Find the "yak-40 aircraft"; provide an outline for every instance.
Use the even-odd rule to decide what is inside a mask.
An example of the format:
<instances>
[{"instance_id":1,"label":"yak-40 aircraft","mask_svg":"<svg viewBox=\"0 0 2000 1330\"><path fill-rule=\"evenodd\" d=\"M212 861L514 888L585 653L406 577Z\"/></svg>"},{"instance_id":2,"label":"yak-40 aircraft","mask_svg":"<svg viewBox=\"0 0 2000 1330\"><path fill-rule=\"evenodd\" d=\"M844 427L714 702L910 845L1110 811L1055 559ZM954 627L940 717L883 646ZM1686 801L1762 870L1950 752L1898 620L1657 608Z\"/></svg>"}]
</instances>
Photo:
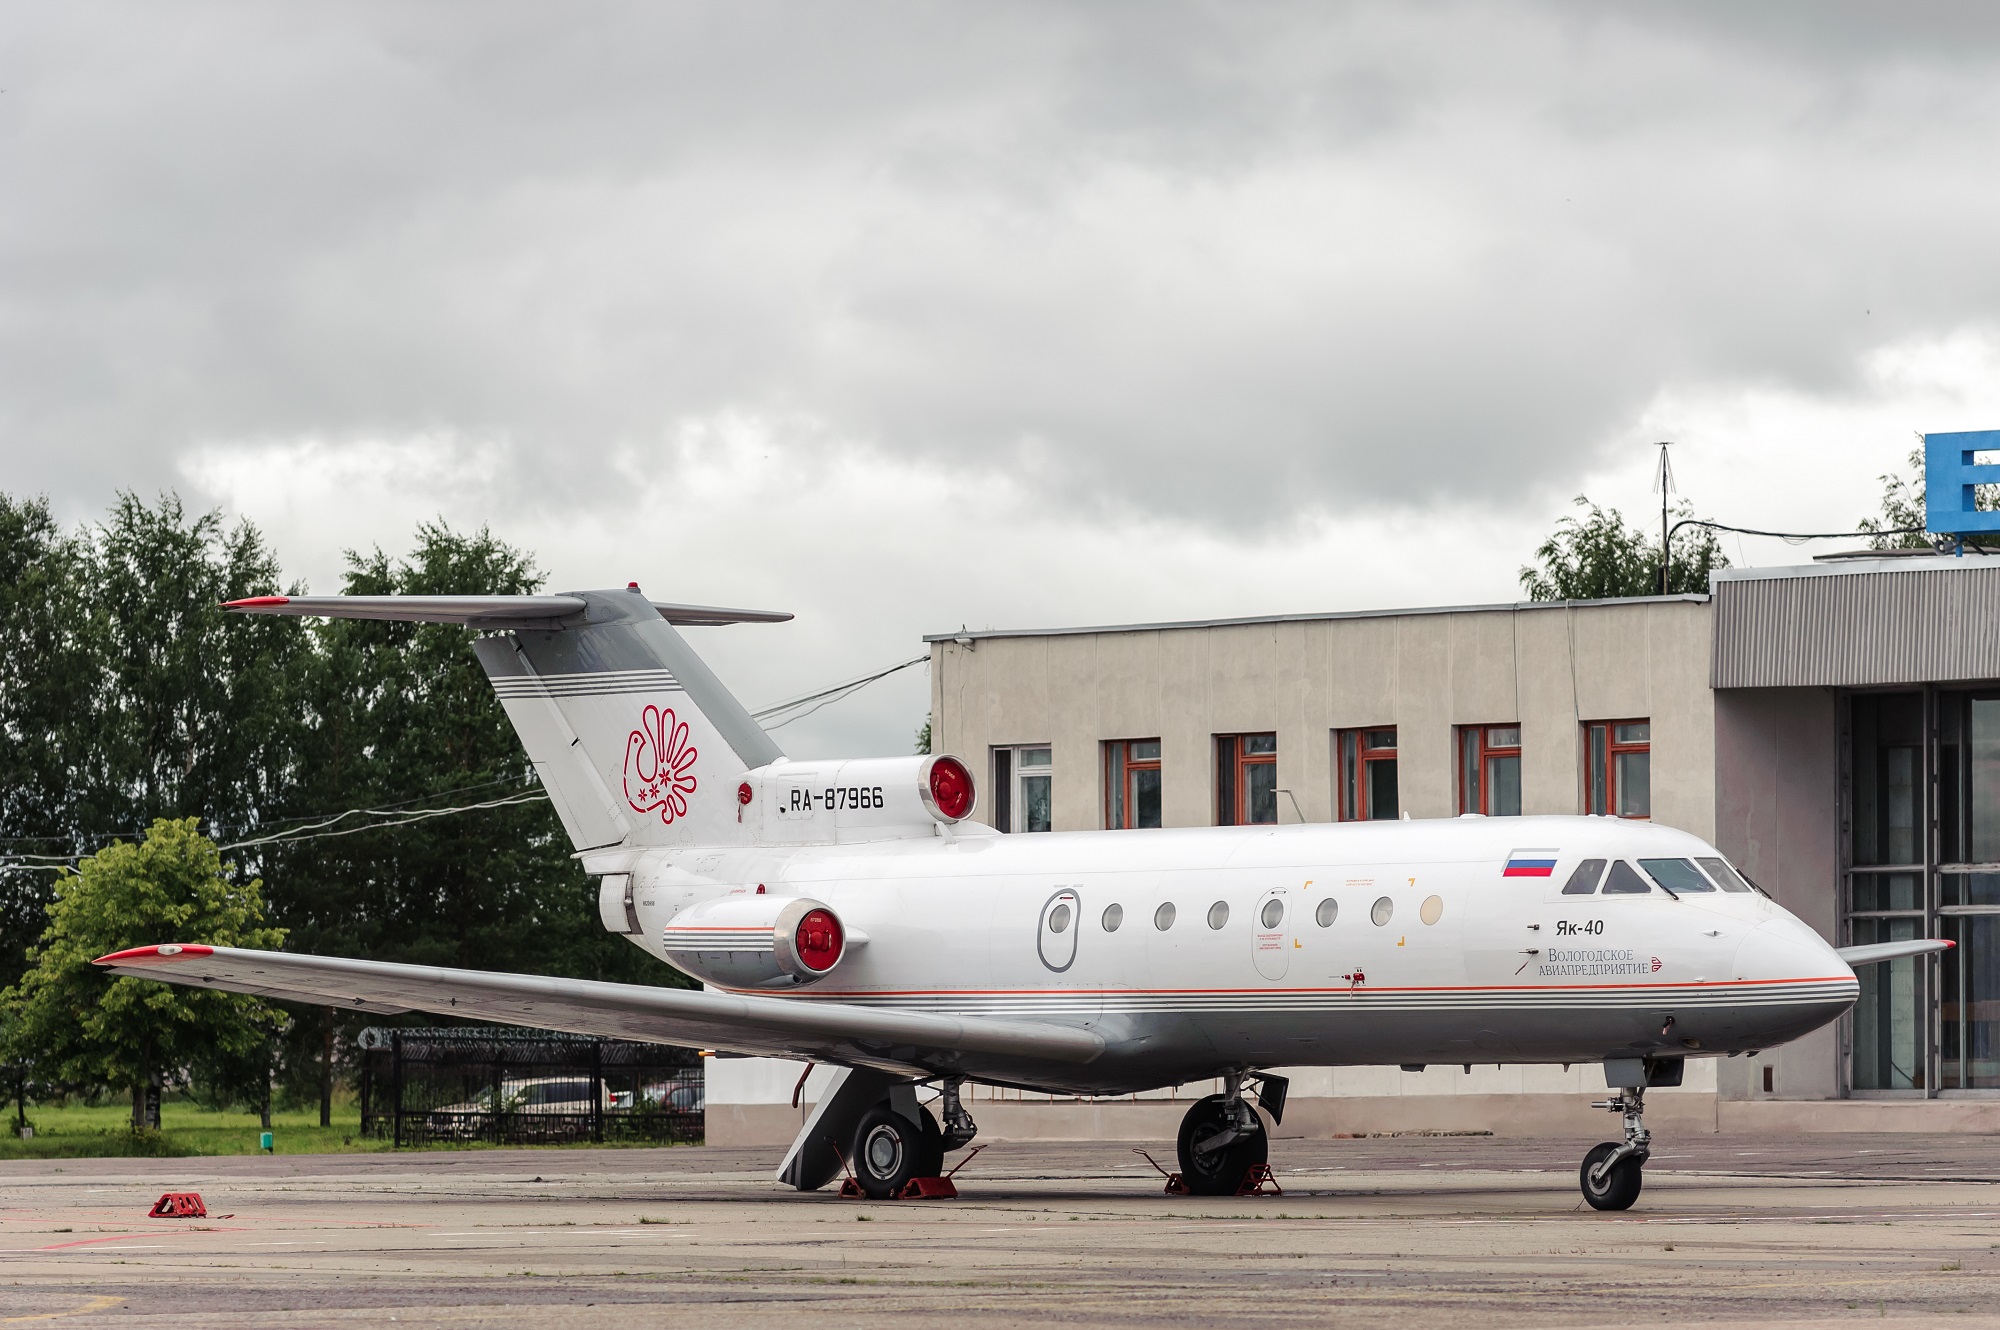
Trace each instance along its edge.
<instances>
[{"instance_id":1,"label":"yak-40 aircraft","mask_svg":"<svg viewBox=\"0 0 2000 1330\"><path fill-rule=\"evenodd\" d=\"M1708 843L1664 826L1599 817L1536 817L1004 835L974 821L974 777L954 756L791 762L698 657L672 625L781 621L790 615L654 603L633 586L548 596L258 597L229 603L234 612L451 623L482 630L473 645L589 874L598 878L604 926L707 985L702 991L436 968L170 942L114 953L96 963L118 973L379 1013L411 1010L833 1065L840 1070L788 1151L778 1177L803 1191L827 1185L847 1164L870 1195L891 1196L976 1135L960 1091L965 1081L1063 1094L1122 1094L1216 1077L1226 1089L1193 1104L1178 1132L1180 1173L1195 1193L1232 1193L1268 1155L1268 1127L1284 1114L1286 1065L1602 1062L1624 1133L1584 1156L1580 1188L1592 1207L1623 1210L1638 1197L1649 1149L1644 1090L1679 1084L1686 1059L1763 1051L1835 1020L1858 996L1853 966L1947 947L1936 940L1834 949L1750 882ZM917 1094L930 1086L942 1123Z\"/></svg>"}]
</instances>

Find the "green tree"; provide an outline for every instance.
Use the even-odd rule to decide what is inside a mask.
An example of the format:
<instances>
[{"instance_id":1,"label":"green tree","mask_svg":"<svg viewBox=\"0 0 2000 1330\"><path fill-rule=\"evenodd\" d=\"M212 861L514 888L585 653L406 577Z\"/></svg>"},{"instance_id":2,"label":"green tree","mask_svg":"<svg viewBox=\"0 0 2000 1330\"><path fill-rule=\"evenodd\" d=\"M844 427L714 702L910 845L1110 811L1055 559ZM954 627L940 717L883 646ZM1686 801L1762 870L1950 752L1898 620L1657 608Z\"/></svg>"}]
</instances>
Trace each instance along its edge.
<instances>
[{"instance_id":1,"label":"green tree","mask_svg":"<svg viewBox=\"0 0 2000 1330\"><path fill-rule=\"evenodd\" d=\"M1520 569L1520 584L1531 600L1592 600L1654 595L1660 592L1660 550L1643 531L1627 525L1619 511L1602 509L1579 495L1574 505L1588 510L1585 517L1565 516L1535 554L1538 564ZM1673 534L1668 594L1706 593L1710 571L1729 566L1714 532L1707 527L1683 526ZM1676 518L1689 517L1691 510L1684 505L1676 509Z\"/></svg>"},{"instance_id":2,"label":"green tree","mask_svg":"<svg viewBox=\"0 0 2000 1330\"><path fill-rule=\"evenodd\" d=\"M0 850L16 855L54 857L77 852L81 805L93 771L92 720L101 705L101 672L91 629L88 599L90 546L81 537L60 530L45 500L16 500L0 494L0 838ZM26 950L43 926L53 878L52 866L0 867L0 990L17 982L24 970Z\"/></svg>"},{"instance_id":3,"label":"green tree","mask_svg":"<svg viewBox=\"0 0 2000 1330\"><path fill-rule=\"evenodd\" d=\"M260 881L235 881L225 869L215 842L200 834L195 818L155 821L141 842L110 845L58 879L46 929L31 953L32 969L2 998L11 1009L10 1039L32 1051L35 1064L64 1079L132 1087L134 1129L158 1125L159 1088L188 1074L252 1057L274 1024L275 1012L255 997L106 974L90 964L95 957L134 946L172 941L273 949L283 943L283 930L266 924Z\"/></svg>"},{"instance_id":4,"label":"green tree","mask_svg":"<svg viewBox=\"0 0 2000 1330\"><path fill-rule=\"evenodd\" d=\"M281 588L278 565L257 530L245 522L225 531L219 512L191 515L171 493L150 506L128 493L120 495L108 521L94 533L93 608L106 701L93 735L102 775L81 813L87 829L135 835L158 818L201 817L224 841L253 828L282 802L295 770L295 753L303 721L294 702L310 649L309 630L298 620L278 618L234 619L219 608L224 600Z\"/></svg>"},{"instance_id":5,"label":"green tree","mask_svg":"<svg viewBox=\"0 0 2000 1330\"><path fill-rule=\"evenodd\" d=\"M1916 550L1932 549L1951 540L1923 531L1926 524L1926 457L1922 444L1912 450L1906 461L1908 473L1902 477L1890 472L1878 477L1883 487L1880 518L1864 518L1856 530L1870 534L1869 548L1879 550L1905 549ZM1975 488L1973 509L1980 512L2000 511L2000 490L1984 484ZM2000 541L1990 536L1965 537L1964 544L1990 550L2000 546Z\"/></svg>"}]
</instances>

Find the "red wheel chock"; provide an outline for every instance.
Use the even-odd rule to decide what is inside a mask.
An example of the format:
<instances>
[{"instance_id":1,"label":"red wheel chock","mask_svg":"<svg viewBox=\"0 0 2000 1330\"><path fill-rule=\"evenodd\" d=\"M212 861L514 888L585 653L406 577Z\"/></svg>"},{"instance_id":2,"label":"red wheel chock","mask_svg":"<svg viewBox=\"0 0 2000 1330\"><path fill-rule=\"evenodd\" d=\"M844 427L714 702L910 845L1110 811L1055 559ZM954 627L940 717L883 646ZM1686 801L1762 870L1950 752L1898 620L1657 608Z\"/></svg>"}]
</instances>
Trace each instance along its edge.
<instances>
[{"instance_id":1,"label":"red wheel chock","mask_svg":"<svg viewBox=\"0 0 2000 1330\"><path fill-rule=\"evenodd\" d=\"M201 1196L193 1192L169 1192L162 1195L149 1212L148 1217L191 1218L207 1217L207 1212Z\"/></svg>"},{"instance_id":2,"label":"red wheel chock","mask_svg":"<svg viewBox=\"0 0 2000 1330\"><path fill-rule=\"evenodd\" d=\"M1164 1195L1186 1195L1191 1194L1180 1173L1171 1173L1158 1164L1149 1153L1142 1149L1134 1148L1133 1152L1140 1155L1166 1179Z\"/></svg>"},{"instance_id":3,"label":"red wheel chock","mask_svg":"<svg viewBox=\"0 0 2000 1330\"><path fill-rule=\"evenodd\" d=\"M1283 1195L1283 1191L1267 1163L1259 1163L1252 1166L1235 1192L1235 1196Z\"/></svg>"}]
</instances>

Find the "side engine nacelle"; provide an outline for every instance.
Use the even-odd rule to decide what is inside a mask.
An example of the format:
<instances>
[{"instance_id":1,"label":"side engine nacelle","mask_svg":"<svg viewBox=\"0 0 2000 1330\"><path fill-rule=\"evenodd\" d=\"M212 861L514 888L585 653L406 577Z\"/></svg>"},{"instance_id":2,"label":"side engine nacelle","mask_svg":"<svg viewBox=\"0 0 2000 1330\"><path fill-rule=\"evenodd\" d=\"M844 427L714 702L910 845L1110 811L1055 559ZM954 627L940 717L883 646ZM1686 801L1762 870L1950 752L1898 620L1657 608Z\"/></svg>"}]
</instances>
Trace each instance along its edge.
<instances>
[{"instance_id":1,"label":"side engine nacelle","mask_svg":"<svg viewBox=\"0 0 2000 1330\"><path fill-rule=\"evenodd\" d=\"M938 826L948 826L969 817L977 803L973 779L965 764L948 754L894 758L819 761L779 762L744 773L737 790L739 820L765 843L841 843L935 834Z\"/></svg>"},{"instance_id":2,"label":"side engine nacelle","mask_svg":"<svg viewBox=\"0 0 2000 1330\"><path fill-rule=\"evenodd\" d=\"M695 904L676 914L663 928L663 946L669 963L697 978L724 988L790 988L817 982L835 969L849 952L866 943L865 938L848 930L830 907L810 898L763 895L734 895Z\"/></svg>"}]
</instances>

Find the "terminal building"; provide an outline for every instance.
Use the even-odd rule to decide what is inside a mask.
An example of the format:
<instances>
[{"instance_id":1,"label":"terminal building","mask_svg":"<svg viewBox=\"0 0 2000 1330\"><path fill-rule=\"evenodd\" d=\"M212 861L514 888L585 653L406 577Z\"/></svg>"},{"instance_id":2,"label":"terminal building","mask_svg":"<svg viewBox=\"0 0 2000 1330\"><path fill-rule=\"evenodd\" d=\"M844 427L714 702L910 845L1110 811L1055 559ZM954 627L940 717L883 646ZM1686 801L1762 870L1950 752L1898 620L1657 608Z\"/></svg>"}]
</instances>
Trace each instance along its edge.
<instances>
[{"instance_id":1,"label":"terminal building","mask_svg":"<svg viewBox=\"0 0 2000 1330\"><path fill-rule=\"evenodd\" d=\"M1837 946L1932 936L1958 944L1940 955L1862 966L1860 1001L1837 1025L1753 1058L1689 1060L1684 1086L1657 1092L1650 1106L1656 1129L2000 1130L2000 558L1968 549L1957 555L1899 551L1717 573L1706 595L1282 615L1170 623L943 633L930 638L934 746L984 770L979 819L1010 833L1386 818L1576 814L1655 819L1708 839L1747 875ZM1426 1131L1587 1134L1600 1126L1587 1101L1605 1088L1600 1067L1295 1068L1283 1135ZM1172 1138L1184 1100L1212 1092L1208 1083L1117 1100L1076 1100L981 1089L970 1104L988 1136ZM743 1063L711 1067L710 1140L789 1140L813 1094L793 1066ZM1930 512L1960 509L1961 530L2000 530L2000 512L1975 512L1974 483L1998 481L1998 435L1929 436Z\"/></svg>"}]
</instances>

